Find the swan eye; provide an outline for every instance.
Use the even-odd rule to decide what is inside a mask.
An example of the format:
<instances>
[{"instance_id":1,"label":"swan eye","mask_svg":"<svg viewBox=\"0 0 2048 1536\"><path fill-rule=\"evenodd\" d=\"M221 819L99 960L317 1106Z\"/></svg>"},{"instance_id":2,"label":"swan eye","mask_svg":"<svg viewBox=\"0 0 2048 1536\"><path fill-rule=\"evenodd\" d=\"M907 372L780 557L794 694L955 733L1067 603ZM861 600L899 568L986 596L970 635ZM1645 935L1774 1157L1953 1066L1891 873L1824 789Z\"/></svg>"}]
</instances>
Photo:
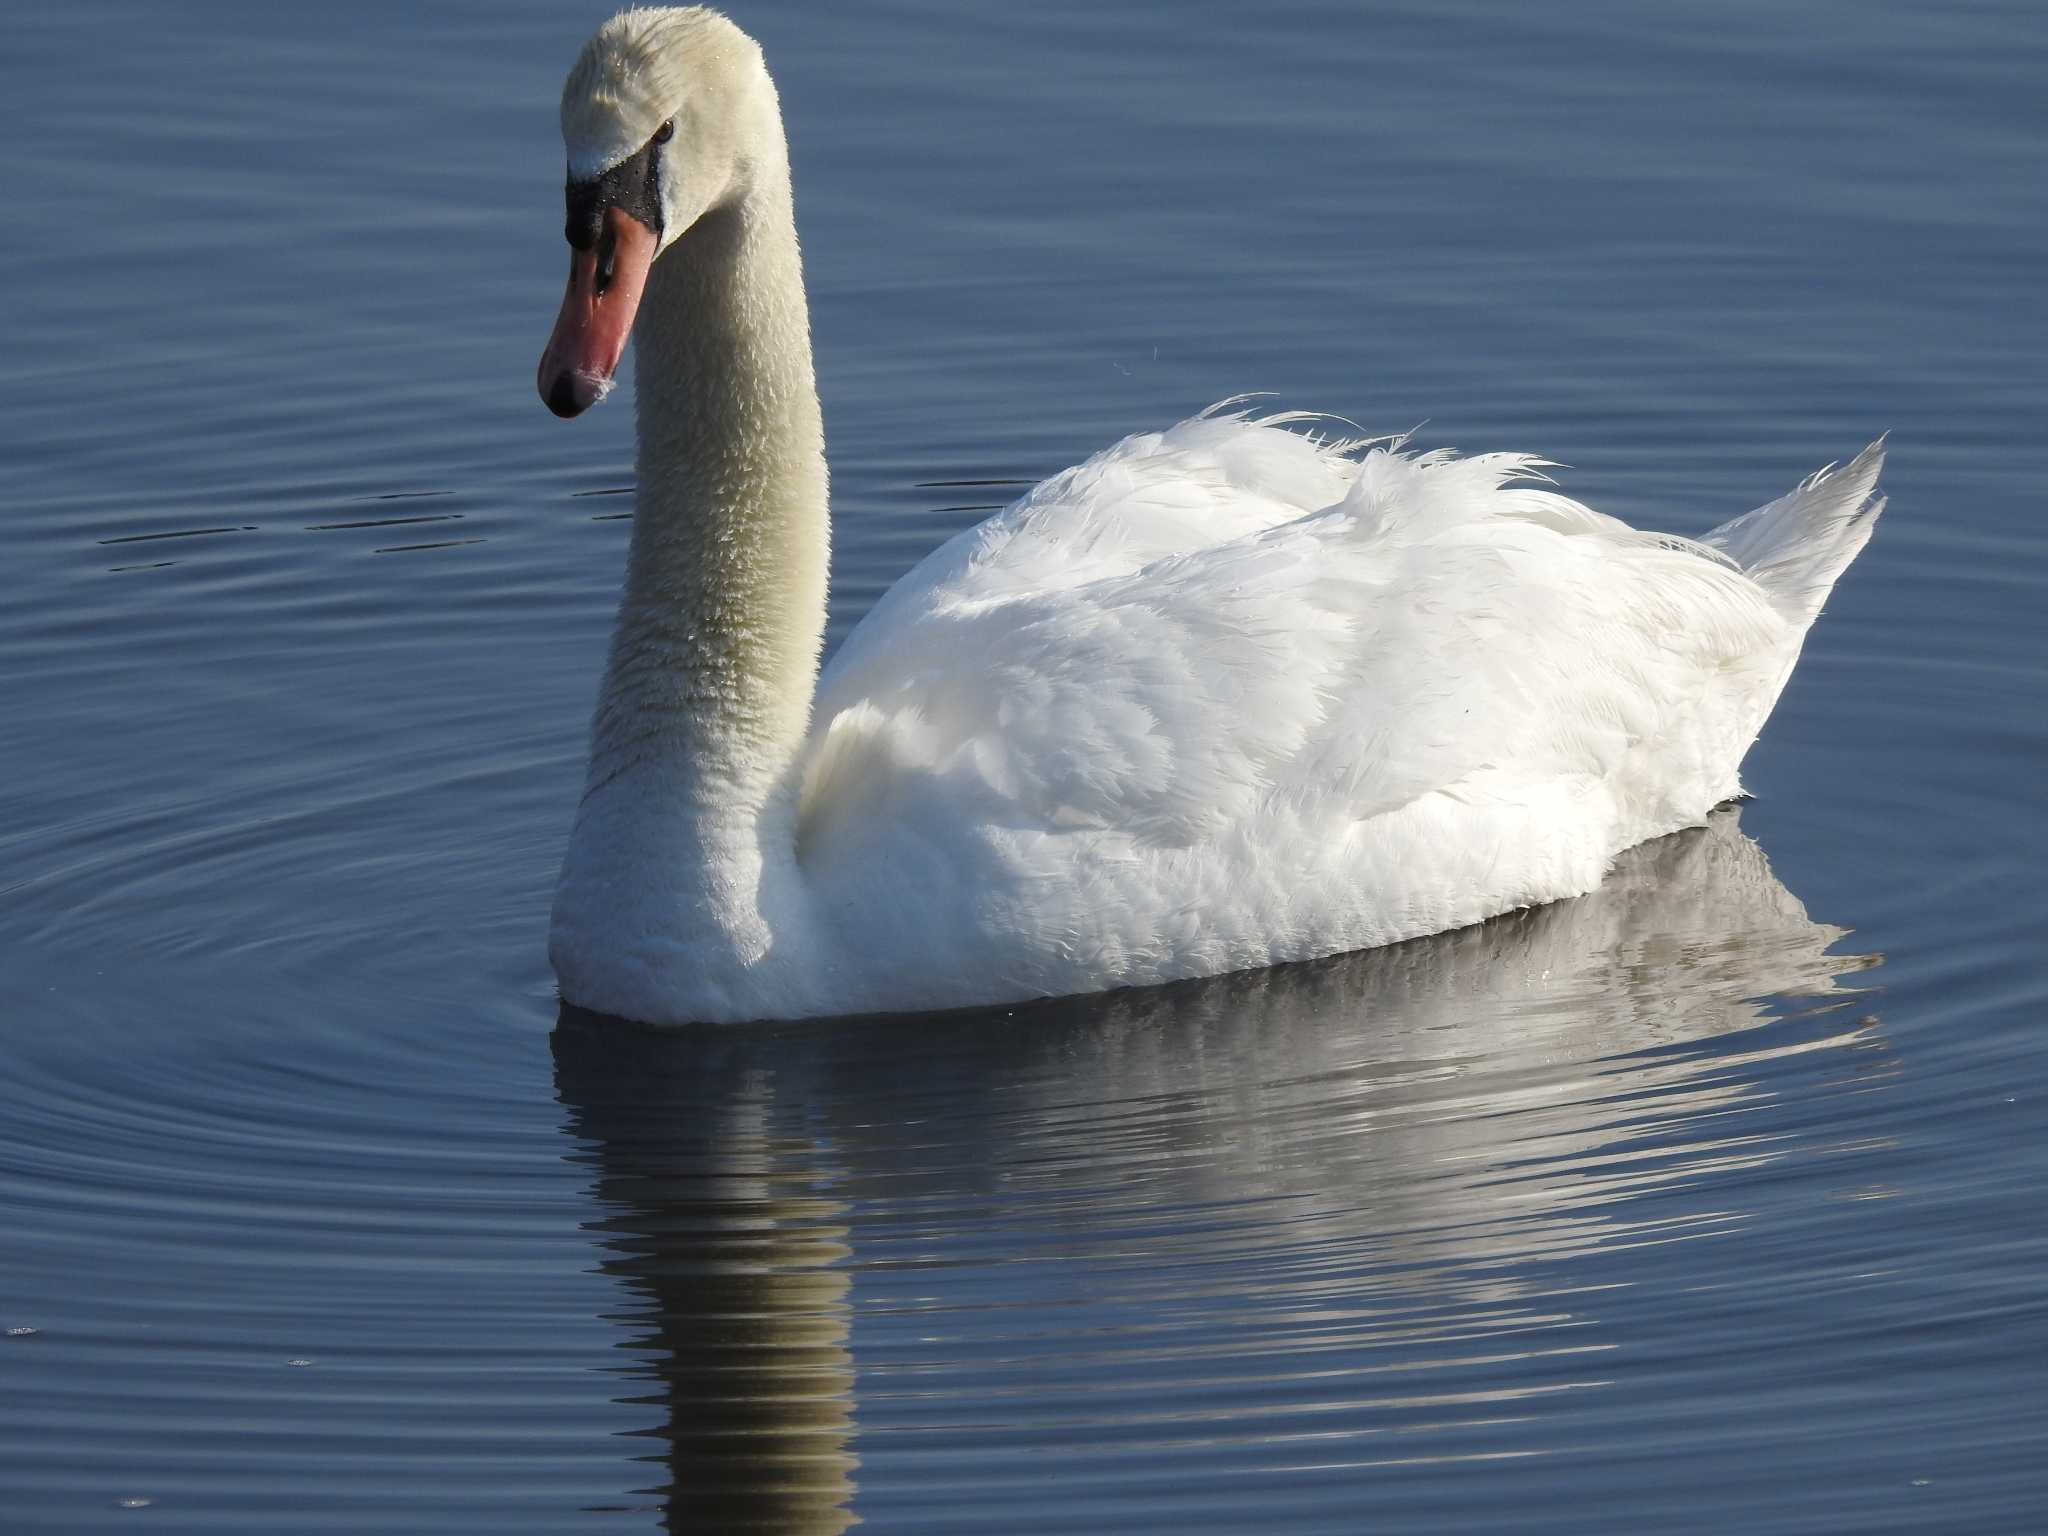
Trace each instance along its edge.
<instances>
[{"instance_id":1,"label":"swan eye","mask_svg":"<svg viewBox=\"0 0 2048 1536\"><path fill-rule=\"evenodd\" d=\"M669 119L658 128L652 137L651 142L658 145L666 143L672 138L674 131L674 119Z\"/></svg>"}]
</instances>

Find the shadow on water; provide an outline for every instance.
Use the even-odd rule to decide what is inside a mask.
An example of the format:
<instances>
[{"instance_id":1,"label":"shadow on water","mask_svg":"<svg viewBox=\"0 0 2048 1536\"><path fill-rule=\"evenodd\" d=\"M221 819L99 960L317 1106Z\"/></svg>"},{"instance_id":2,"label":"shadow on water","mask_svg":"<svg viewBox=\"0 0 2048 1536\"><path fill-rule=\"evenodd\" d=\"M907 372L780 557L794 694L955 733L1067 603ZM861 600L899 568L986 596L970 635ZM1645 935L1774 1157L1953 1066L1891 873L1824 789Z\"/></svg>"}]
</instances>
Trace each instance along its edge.
<instances>
[{"instance_id":1,"label":"shadow on water","mask_svg":"<svg viewBox=\"0 0 2048 1536\"><path fill-rule=\"evenodd\" d=\"M1342 1405L1364 1433L1433 1434L1447 1455L1528 1454L1497 1430L1502 1402L1601 1385L1583 1366L1494 1370L1462 1414L1451 1390L1495 1336L1517 1333L1516 1360L1583 1354L1583 1315L1564 1343L1550 1262L1601 1248L1711 1234L1740 1212L1667 1213L1642 1200L1668 1184L1783 1156L1782 1144L1730 1128L1759 1089L1757 1062L1875 1038L1835 978L1876 960L1829 952L1843 931L1811 921L1727 811L1705 828L1632 851L1595 895L1381 951L1192 984L947 1017L656 1031L564 1008L553 1038L557 1088L594 1183L605 1270L625 1286L631 1404L655 1411L665 1529L836 1532L848 1526L857 1465L853 1291L996 1244L1033 1257L1025 1304L1061 1292L1061 1262L1149 1290L1142 1331L1190 1325L1251 1328L1244 1353L1267 1372L1285 1345L1434 1340L1412 1369L1445 1389L1442 1402L1352 1395ZM1112 1400L1091 1406L1105 1432L1175 1417ZM1169 1357L1154 1341L1123 1361L1137 1393ZM1206 1308L1230 1290L1237 1313Z\"/></svg>"}]
</instances>

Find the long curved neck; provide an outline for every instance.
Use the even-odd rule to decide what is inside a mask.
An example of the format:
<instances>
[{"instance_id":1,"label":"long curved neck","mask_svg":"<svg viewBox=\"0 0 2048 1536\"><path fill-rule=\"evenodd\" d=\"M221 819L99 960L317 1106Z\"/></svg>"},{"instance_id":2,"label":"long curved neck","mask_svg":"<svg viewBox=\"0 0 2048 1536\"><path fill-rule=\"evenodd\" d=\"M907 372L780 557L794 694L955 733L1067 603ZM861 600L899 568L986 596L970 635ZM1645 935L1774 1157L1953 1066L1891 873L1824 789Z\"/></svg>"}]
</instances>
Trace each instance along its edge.
<instances>
[{"instance_id":1,"label":"long curved neck","mask_svg":"<svg viewBox=\"0 0 2048 1536\"><path fill-rule=\"evenodd\" d=\"M588 794L623 776L651 770L680 814L749 840L765 810L793 799L789 770L806 733L825 621L829 535L827 472L786 157L778 125L737 201L702 218L654 264L637 326L637 502L622 599L594 725Z\"/></svg>"}]
</instances>

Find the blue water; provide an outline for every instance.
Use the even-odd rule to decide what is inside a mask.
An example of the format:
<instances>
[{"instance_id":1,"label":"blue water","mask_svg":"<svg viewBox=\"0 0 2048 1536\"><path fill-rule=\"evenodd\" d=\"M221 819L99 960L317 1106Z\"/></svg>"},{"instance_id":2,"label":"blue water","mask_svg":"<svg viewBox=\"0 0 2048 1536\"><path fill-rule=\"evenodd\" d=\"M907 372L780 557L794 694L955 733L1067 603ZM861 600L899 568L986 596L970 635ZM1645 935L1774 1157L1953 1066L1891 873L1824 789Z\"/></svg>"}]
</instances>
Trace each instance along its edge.
<instances>
[{"instance_id":1,"label":"blue water","mask_svg":"<svg viewBox=\"0 0 2048 1536\"><path fill-rule=\"evenodd\" d=\"M543 940L631 503L628 411L554 422L531 383L562 280L556 90L600 8L530 4L17 6L1 56L1 453L7 573L0 650L0 1529L41 1532L972 1531L2032 1532L2048 1524L2048 1048L2043 1039L2048 417L2048 20L2033 4L1401 5L993 5L749 5L789 117L835 484L835 639L918 555L1016 490L1121 436L1251 389L1441 446L1543 453L1572 493L1631 520L1696 533L1891 430L1890 511L1826 614L1746 773L1755 802L1626 860L1599 895L1427 942L1262 976L954 1020L641 1035L558 1014Z\"/></svg>"}]
</instances>

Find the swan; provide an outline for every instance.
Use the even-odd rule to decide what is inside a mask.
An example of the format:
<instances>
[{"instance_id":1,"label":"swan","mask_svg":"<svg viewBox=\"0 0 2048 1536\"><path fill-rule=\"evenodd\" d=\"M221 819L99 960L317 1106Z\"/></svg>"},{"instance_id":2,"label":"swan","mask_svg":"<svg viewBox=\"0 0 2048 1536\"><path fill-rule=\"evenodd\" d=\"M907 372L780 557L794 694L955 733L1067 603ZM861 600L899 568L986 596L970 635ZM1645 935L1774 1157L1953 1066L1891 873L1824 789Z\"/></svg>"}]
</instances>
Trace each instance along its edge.
<instances>
[{"instance_id":1,"label":"swan","mask_svg":"<svg viewBox=\"0 0 2048 1536\"><path fill-rule=\"evenodd\" d=\"M602 24L573 65L562 96L570 278L537 378L546 405L569 418L601 399L636 333L637 501L619 606L591 731L589 765L556 892L549 948L563 999L586 1010L661 1024L937 1010L1168 982L1389 944L1591 891L1621 850L1691 825L1740 792L1738 765L1770 712L1829 589L1871 535L1883 442L1696 541L1634 530L1553 490L1538 457L1409 452L1402 440L1334 436L1236 403L1117 443L936 549L889 590L820 672L829 546L828 483L784 130L760 46L719 13L695 7L631 9Z\"/></svg>"}]
</instances>

